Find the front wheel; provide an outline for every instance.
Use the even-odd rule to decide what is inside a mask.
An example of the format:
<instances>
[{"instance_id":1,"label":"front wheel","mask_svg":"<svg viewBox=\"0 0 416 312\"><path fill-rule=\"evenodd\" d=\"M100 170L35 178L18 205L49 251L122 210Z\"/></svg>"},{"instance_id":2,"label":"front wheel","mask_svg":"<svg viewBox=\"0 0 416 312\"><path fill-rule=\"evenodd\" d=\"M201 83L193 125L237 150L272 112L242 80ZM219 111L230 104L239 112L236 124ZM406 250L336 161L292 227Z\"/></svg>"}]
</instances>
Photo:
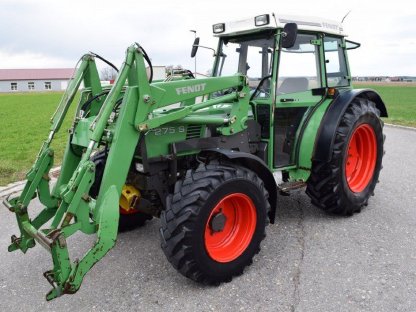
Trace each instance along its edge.
<instances>
[{"instance_id":1,"label":"front wheel","mask_svg":"<svg viewBox=\"0 0 416 312\"><path fill-rule=\"evenodd\" d=\"M212 164L208 165L200 165L197 170L188 170L185 178L176 183L174 194L167 198L167 209L161 213L161 228L162 248L167 258L176 269L185 276L199 282L207 284L218 284L225 281L230 281L233 276L242 274L244 268L252 263L252 258L260 249L260 244L265 236L265 227L268 219L267 215L270 209L267 192L264 187L263 183L254 172L240 166L230 165Z\"/></svg>"},{"instance_id":2,"label":"front wheel","mask_svg":"<svg viewBox=\"0 0 416 312\"><path fill-rule=\"evenodd\" d=\"M343 215L351 215L355 212L361 211L362 207L367 204L369 197L373 194L381 170L384 151L383 123L379 117L380 113L372 101L356 97L346 110L336 131L331 160L327 162L313 161L311 175L307 182L307 188L306 192L310 197L313 204L328 212Z\"/></svg>"}]
</instances>

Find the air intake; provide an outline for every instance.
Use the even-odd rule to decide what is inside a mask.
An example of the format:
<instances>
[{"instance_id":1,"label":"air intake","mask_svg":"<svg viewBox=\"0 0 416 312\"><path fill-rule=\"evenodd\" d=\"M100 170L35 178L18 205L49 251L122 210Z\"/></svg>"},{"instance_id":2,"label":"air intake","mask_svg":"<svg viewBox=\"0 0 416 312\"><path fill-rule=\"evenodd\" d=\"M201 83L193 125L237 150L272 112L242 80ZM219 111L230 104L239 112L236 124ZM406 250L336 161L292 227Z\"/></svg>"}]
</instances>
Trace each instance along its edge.
<instances>
[{"instance_id":1,"label":"air intake","mask_svg":"<svg viewBox=\"0 0 416 312\"><path fill-rule=\"evenodd\" d=\"M189 125L187 128L186 139L199 138L201 133L201 125Z\"/></svg>"}]
</instances>

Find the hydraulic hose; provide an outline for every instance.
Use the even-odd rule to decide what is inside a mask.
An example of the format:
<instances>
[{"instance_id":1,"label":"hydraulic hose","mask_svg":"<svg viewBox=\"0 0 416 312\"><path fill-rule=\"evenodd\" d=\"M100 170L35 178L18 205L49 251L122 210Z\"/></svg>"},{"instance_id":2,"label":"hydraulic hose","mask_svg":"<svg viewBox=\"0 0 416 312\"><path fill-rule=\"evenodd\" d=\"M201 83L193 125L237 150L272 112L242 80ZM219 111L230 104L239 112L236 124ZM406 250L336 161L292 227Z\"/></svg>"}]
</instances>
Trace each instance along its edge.
<instances>
[{"instance_id":1,"label":"hydraulic hose","mask_svg":"<svg viewBox=\"0 0 416 312\"><path fill-rule=\"evenodd\" d=\"M106 90L96 95L90 99L88 100L82 105L81 110L85 112L93 101L103 96L104 95L108 94L110 91L111 90Z\"/></svg>"},{"instance_id":2,"label":"hydraulic hose","mask_svg":"<svg viewBox=\"0 0 416 312\"><path fill-rule=\"evenodd\" d=\"M148 64L150 69L150 72L149 83L151 83L153 79L153 67L150 59L144 48L141 46L136 42L135 44L137 45L138 49L140 49L142 52L144 58Z\"/></svg>"},{"instance_id":3,"label":"hydraulic hose","mask_svg":"<svg viewBox=\"0 0 416 312\"><path fill-rule=\"evenodd\" d=\"M104 62L111 67L118 73L119 71L119 69L112 63L101 56L95 53L90 51L89 53L93 56L99 59Z\"/></svg>"}]
</instances>

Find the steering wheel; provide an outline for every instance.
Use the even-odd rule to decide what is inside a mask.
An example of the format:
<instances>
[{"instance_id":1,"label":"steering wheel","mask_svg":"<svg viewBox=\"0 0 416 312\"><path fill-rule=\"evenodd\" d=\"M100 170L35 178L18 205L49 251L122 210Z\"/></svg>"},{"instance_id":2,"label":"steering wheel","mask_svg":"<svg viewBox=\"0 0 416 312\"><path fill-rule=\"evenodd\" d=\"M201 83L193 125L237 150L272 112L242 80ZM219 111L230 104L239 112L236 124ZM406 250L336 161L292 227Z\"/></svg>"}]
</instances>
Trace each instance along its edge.
<instances>
[{"instance_id":1,"label":"steering wheel","mask_svg":"<svg viewBox=\"0 0 416 312\"><path fill-rule=\"evenodd\" d=\"M272 77L272 75L268 75L264 77L260 80L260 81L254 92L252 94L250 98L250 101L257 96L258 93L262 92L267 95L269 95L269 92L262 88L262 84L268 79Z\"/></svg>"}]
</instances>

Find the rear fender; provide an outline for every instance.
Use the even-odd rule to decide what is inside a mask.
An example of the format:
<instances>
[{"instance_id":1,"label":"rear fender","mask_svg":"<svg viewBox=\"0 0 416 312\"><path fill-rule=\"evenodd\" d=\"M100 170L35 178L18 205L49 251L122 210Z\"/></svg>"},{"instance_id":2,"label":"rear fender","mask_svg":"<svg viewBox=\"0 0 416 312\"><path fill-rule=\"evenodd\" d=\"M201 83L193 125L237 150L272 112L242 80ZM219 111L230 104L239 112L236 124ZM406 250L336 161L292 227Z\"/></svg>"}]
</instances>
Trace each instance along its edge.
<instances>
[{"instance_id":1,"label":"rear fender","mask_svg":"<svg viewBox=\"0 0 416 312\"><path fill-rule=\"evenodd\" d=\"M356 97L368 99L375 103L376 107L380 112L380 117L388 117L386 106L380 96L376 91L369 89L354 89L339 94L328 108L321 122L321 125L318 131L317 140L316 140L313 154L312 161L318 161L327 162L331 160L333 147L336 131L342 117L350 104Z\"/></svg>"}]
</instances>

